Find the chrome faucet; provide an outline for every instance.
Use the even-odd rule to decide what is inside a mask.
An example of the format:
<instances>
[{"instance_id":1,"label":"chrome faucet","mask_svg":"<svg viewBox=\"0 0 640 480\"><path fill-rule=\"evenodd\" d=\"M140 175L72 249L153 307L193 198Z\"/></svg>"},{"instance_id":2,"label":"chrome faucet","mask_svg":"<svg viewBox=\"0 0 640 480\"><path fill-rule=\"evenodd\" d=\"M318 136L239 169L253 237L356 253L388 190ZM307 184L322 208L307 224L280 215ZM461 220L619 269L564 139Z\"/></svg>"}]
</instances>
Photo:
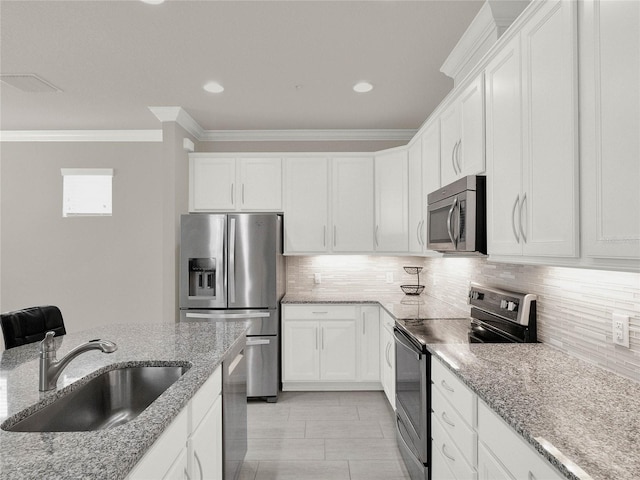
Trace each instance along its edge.
<instances>
[{"instance_id":1,"label":"chrome faucet","mask_svg":"<svg viewBox=\"0 0 640 480\"><path fill-rule=\"evenodd\" d=\"M57 380L62 371L74 358L83 353L92 350L100 350L104 353L114 353L117 349L117 345L110 341L97 339L81 344L70 351L62 358L58 361L56 358L55 341L54 340L55 332L50 331L46 332L44 340L40 341L39 358L39 390L44 392L56 389Z\"/></svg>"}]
</instances>

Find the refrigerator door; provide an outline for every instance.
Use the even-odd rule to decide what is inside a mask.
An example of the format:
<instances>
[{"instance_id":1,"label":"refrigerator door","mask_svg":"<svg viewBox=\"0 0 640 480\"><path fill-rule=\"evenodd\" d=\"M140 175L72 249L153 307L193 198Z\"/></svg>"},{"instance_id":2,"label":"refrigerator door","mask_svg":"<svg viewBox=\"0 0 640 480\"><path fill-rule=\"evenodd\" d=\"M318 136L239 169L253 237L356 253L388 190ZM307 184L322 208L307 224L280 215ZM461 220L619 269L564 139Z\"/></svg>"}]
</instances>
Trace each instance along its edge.
<instances>
[{"instance_id":1,"label":"refrigerator door","mask_svg":"<svg viewBox=\"0 0 640 480\"><path fill-rule=\"evenodd\" d=\"M196 214L194 215L181 215L180 275L180 283L179 302L180 308L226 308L227 304L226 279L226 272L227 268L225 255L226 237L225 232L227 219L225 215Z\"/></svg>"},{"instance_id":2,"label":"refrigerator door","mask_svg":"<svg viewBox=\"0 0 640 480\"><path fill-rule=\"evenodd\" d=\"M275 402L278 394L279 376L279 364L278 360L279 352L279 336L247 336L245 351L247 359L247 397L266 397L269 402Z\"/></svg>"},{"instance_id":3,"label":"refrigerator door","mask_svg":"<svg viewBox=\"0 0 640 480\"><path fill-rule=\"evenodd\" d=\"M239 214L227 216L228 230L228 308L275 308L278 302L277 293L276 276L278 248L278 230L281 224L279 216L274 214Z\"/></svg>"}]
</instances>

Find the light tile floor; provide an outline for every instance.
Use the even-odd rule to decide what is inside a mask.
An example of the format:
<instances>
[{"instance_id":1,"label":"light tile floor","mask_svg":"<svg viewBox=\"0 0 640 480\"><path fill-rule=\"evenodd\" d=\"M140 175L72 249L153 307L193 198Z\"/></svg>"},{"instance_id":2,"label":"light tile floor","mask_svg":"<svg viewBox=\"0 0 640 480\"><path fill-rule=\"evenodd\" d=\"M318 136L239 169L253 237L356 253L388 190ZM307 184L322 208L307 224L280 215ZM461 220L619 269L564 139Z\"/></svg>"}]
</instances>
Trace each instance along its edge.
<instances>
[{"instance_id":1,"label":"light tile floor","mask_svg":"<svg viewBox=\"0 0 640 480\"><path fill-rule=\"evenodd\" d=\"M383 392L283 392L275 405L253 400L248 403L248 450L239 480L405 480L409 479L396 444L394 415Z\"/></svg>"}]
</instances>

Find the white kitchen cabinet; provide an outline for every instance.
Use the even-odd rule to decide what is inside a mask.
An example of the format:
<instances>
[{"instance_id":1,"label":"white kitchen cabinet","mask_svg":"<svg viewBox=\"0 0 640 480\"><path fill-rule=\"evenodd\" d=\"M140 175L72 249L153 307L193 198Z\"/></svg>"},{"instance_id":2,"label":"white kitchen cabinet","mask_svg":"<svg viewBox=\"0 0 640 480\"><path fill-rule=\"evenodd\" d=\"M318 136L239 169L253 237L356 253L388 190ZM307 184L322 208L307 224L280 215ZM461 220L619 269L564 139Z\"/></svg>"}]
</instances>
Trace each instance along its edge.
<instances>
[{"instance_id":1,"label":"white kitchen cabinet","mask_svg":"<svg viewBox=\"0 0 640 480\"><path fill-rule=\"evenodd\" d=\"M178 457L162 479L163 480L189 480L188 471L188 454L187 449L182 449L182 450Z\"/></svg>"},{"instance_id":2,"label":"white kitchen cabinet","mask_svg":"<svg viewBox=\"0 0 640 480\"><path fill-rule=\"evenodd\" d=\"M546 1L523 27L519 35L504 47L486 68L488 188L488 252L491 256L574 257L578 255L578 239L577 130L575 2Z\"/></svg>"},{"instance_id":3,"label":"white kitchen cabinet","mask_svg":"<svg viewBox=\"0 0 640 480\"><path fill-rule=\"evenodd\" d=\"M501 464L485 446L481 441L478 446L478 480L513 480L513 478L504 468Z\"/></svg>"},{"instance_id":4,"label":"white kitchen cabinet","mask_svg":"<svg viewBox=\"0 0 640 480\"><path fill-rule=\"evenodd\" d=\"M284 304L283 309L283 347L282 372L283 390L337 390L360 389L380 389L379 364L378 350L379 332L377 306L309 304ZM375 341L375 351L371 350Z\"/></svg>"},{"instance_id":5,"label":"white kitchen cabinet","mask_svg":"<svg viewBox=\"0 0 640 480\"><path fill-rule=\"evenodd\" d=\"M483 401L478 401L478 424L477 428L481 446L493 455L492 460L496 463L514 479L532 479L559 480L563 478L556 469L531 446L524 441L509 425L487 406ZM485 467L489 469L496 468L495 465Z\"/></svg>"},{"instance_id":6,"label":"white kitchen cabinet","mask_svg":"<svg viewBox=\"0 0 640 480\"><path fill-rule=\"evenodd\" d=\"M374 164L373 157L353 156L355 157L338 157L332 158L332 215L333 223L331 235L332 240L331 245L333 252L348 253L368 253L374 251Z\"/></svg>"},{"instance_id":7,"label":"white kitchen cabinet","mask_svg":"<svg viewBox=\"0 0 640 480\"><path fill-rule=\"evenodd\" d=\"M422 138L417 138L408 150L408 184L409 250L410 253L419 254L423 252L425 248L424 223L424 215L423 210L426 210L426 194L423 193L423 160L422 149L423 147Z\"/></svg>"},{"instance_id":8,"label":"white kitchen cabinet","mask_svg":"<svg viewBox=\"0 0 640 480\"><path fill-rule=\"evenodd\" d=\"M245 158L225 157L203 153L191 153L189 157L190 166L189 183L189 212L224 211L282 211L282 158L262 157L249 157Z\"/></svg>"},{"instance_id":9,"label":"white kitchen cabinet","mask_svg":"<svg viewBox=\"0 0 640 480\"><path fill-rule=\"evenodd\" d=\"M447 109L440 115L441 141L441 184L446 185L464 176L483 173L485 169L484 120L484 93L483 76L481 75L458 94L458 95Z\"/></svg>"},{"instance_id":10,"label":"white kitchen cabinet","mask_svg":"<svg viewBox=\"0 0 640 480\"><path fill-rule=\"evenodd\" d=\"M393 329L395 321L384 309L380 309L380 318L381 322L380 333L381 380L383 388L388 401L395 412L395 340L393 334Z\"/></svg>"},{"instance_id":11,"label":"white kitchen cabinet","mask_svg":"<svg viewBox=\"0 0 640 480\"><path fill-rule=\"evenodd\" d=\"M222 439L222 397L218 396L206 414L201 422L192 434L189 440L188 448L190 453L189 457L190 461L190 478L196 480L222 480L223 476Z\"/></svg>"},{"instance_id":12,"label":"white kitchen cabinet","mask_svg":"<svg viewBox=\"0 0 640 480\"><path fill-rule=\"evenodd\" d=\"M640 127L640 3L636 1L610 1L586 0L578 3L579 23L580 106L581 132L582 211L584 252L588 257L622 259L636 259L640 257Z\"/></svg>"},{"instance_id":13,"label":"white kitchen cabinet","mask_svg":"<svg viewBox=\"0 0 640 480\"><path fill-rule=\"evenodd\" d=\"M408 167L407 150L403 148L377 153L375 159L375 249L379 252L400 253L408 251Z\"/></svg>"},{"instance_id":14,"label":"white kitchen cabinet","mask_svg":"<svg viewBox=\"0 0 640 480\"><path fill-rule=\"evenodd\" d=\"M378 306L361 306L360 311L359 320L357 326L357 335L360 337L358 343L359 347L358 358L358 379L361 381L367 381L376 382L380 381L380 325L379 312L380 310Z\"/></svg>"},{"instance_id":15,"label":"white kitchen cabinet","mask_svg":"<svg viewBox=\"0 0 640 480\"><path fill-rule=\"evenodd\" d=\"M326 253L330 251L329 232L330 227L329 218L329 159L321 157L297 157L285 159L284 170L285 177L284 200L284 254L301 253Z\"/></svg>"}]
</instances>

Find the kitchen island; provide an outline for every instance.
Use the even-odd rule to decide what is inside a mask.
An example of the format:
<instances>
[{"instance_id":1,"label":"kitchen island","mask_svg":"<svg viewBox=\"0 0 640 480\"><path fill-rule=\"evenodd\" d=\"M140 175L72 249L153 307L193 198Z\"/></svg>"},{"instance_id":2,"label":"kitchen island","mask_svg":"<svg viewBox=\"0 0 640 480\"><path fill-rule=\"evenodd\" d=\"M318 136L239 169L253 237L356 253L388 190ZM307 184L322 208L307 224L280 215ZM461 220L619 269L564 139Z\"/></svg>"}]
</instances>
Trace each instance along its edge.
<instances>
[{"instance_id":1,"label":"kitchen island","mask_svg":"<svg viewBox=\"0 0 640 480\"><path fill-rule=\"evenodd\" d=\"M110 355L95 351L82 354L67 366L58 381L57 390L41 393L38 389L38 342L4 351L0 360L0 421L4 423L36 404L43 405L75 388L114 366L123 367L179 365L189 368L185 374L171 386L138 416L126 424L103 430L83 432L20 433L0 430L0 479L124 479L161 434L222 362L229 351L244 338L246 327L243 322L217 323L124 324L94 329L55 338L58 358L62 358L72 348L91 339L98 338L114 341L119 349Z\"/></svg>"}]
</instances>

